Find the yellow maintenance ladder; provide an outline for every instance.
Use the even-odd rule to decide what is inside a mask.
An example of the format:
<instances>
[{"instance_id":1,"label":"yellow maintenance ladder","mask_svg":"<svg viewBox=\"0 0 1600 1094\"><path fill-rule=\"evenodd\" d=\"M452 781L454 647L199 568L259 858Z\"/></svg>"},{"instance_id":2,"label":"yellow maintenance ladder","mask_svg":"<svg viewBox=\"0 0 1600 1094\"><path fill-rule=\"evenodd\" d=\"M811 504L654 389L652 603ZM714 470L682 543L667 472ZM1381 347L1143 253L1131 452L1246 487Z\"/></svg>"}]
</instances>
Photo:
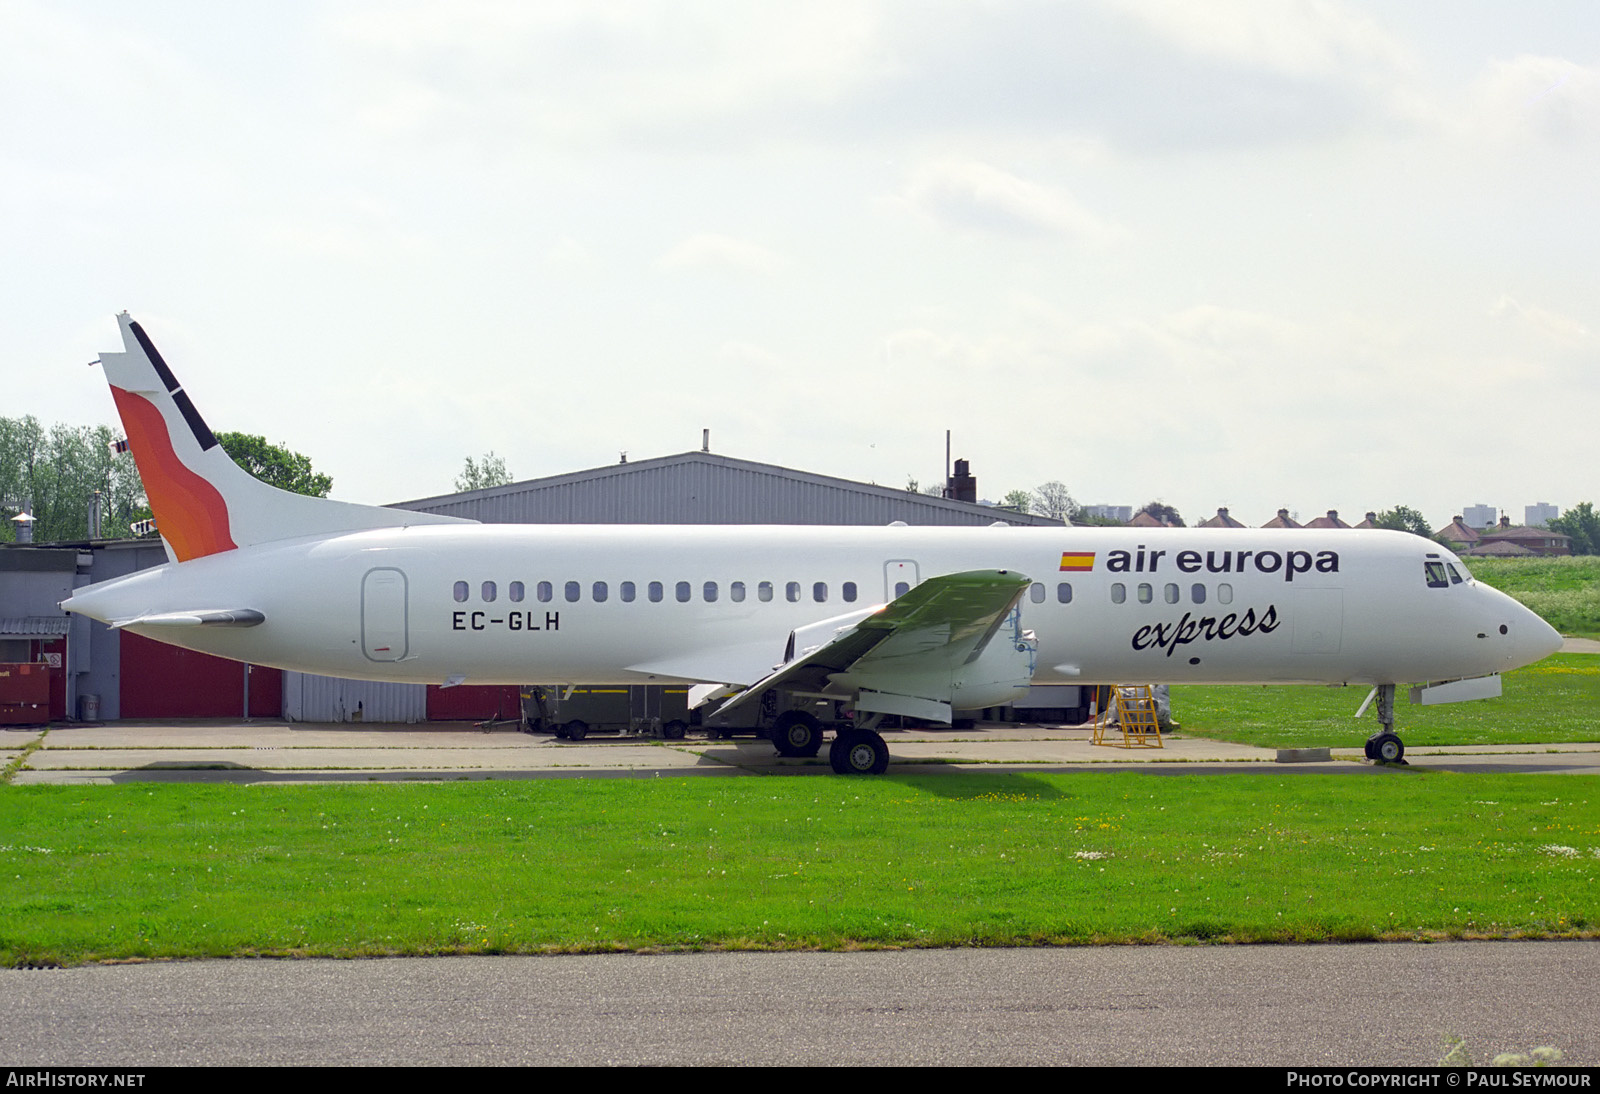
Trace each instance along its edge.
<instances>
[{"instance_id":1,"label":"yellow maintenance ladder","mask_svg":"<svg viewBox=\"0 0 1600 1094\"><path fill-rule=\"evenodd\" d=\"M1111 687L1114 697L1115 725L1121 729L1122 742L1106 741L1106 731L1111 720L1104 711L1094 724L1092 744L1128 748L1163 748L1152 685L1118 685Z\"/></svg>"}]
</instances>

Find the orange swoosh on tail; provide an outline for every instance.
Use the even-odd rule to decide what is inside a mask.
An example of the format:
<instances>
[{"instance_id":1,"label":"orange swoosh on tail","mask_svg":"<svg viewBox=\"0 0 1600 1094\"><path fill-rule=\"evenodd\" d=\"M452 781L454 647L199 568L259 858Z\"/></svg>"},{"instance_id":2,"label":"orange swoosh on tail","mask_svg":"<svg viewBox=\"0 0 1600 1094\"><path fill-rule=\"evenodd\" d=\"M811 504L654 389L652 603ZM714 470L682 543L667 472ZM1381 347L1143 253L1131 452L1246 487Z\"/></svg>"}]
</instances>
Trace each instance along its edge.
<instances>
[{"instance_id":1,"label":"orange swoosh on tail","mask_svg":"<svg viewBox=\"0 0 1600 1094\"><path fill-rule=\"evenodd\" d=\"M160 533L165 537L180 562L233 549L226 502L214 486L181 462L174 449L162 413L148 399L112 386L112 391Z\"/></svg>"}]
</instances>

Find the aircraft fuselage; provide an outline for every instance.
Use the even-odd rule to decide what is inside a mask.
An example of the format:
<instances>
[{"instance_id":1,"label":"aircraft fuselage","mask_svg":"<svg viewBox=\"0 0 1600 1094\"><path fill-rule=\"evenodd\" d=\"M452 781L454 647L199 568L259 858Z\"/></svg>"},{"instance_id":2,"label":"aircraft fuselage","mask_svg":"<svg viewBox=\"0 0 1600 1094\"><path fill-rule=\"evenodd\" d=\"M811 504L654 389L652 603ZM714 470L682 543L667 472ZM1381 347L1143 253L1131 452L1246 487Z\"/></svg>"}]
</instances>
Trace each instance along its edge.
<instances>
[{"instance_id":1,"label":"aircraft fuselage","mask_svg":"<svg viewBox=\"0 0 1600 1094\"><path fill-rule=\"evenodd\" d=\"M166 642L262 665L374 680L519 684L545 683L751 682L785 659L784 637L797 628L882 604L929 577L980 568L1010 570L1033 582L1020 601L1021 625L1039 640L1035 684L1129 682L1382 684L1442 680L1501 672L1559 649L1560 637L1525 607L1472 579L1448 549L1399 532L1205 529L434 525L388 528L268 542L170 564L79 590L67 606L108 622L200 608L253 609L265 617L256 627L124 625Z\"/></svg>"}]
</instances>

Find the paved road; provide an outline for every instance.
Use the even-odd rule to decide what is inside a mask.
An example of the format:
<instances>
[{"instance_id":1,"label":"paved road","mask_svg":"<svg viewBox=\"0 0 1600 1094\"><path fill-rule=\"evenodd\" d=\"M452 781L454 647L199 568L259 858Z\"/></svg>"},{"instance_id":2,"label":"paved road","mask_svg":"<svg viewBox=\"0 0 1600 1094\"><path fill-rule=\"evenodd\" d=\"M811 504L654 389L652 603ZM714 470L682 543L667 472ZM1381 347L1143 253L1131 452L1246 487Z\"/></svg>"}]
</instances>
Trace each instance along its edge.
<instances>
[{"instance_id":1,"label":"paved road","mask_svg":"<svg viewBox=\"0 0 1600 1094\"><path fill-rule=\"evenodd\" d=\"M1432 1065L1440 1060L1442 1036L1458 1033L1481 1064L1498 1052L1554 1043L1573 1065L1600 1062L1600 942L1501 943L1337 946L1164 947L777 954L205 962L0 972L0 1042L9 1065L354 1064L921 1064Z\"/></svg>"}]
</instances>

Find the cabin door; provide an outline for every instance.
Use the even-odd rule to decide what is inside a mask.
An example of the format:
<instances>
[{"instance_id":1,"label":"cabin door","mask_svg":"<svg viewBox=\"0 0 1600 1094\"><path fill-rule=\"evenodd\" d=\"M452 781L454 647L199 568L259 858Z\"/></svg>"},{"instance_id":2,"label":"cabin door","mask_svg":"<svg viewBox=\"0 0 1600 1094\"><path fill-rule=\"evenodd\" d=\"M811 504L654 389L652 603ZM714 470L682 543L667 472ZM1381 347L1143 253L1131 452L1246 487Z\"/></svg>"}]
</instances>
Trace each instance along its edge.
<instances>
[{"instance_id":1,"label":"cabin door","mask_svg":"<svg viewBox=\"0 0 1600 1094\"><path fill-rule=\"evenodd\" d=\"M366 658L376 662L396 662L404 659L408 650L407 579L402 571L392 568L376 568L367 572L362 583L361 608L361 625L363 648Z\"/></svg>"},{"instance_id":2,"label":"cabin door","mask_svg":"<svg viewBox=\"0 0 1600 1094\"><path fill-rule=\"evenodd\" d=\"M1289 595L1288 602L1291 612L1292 648L1295 653L1312 654L1334 654L1340 652L1342 641L1342 589L1296 589Z\"/></svg>"},{"instance_id":3,"label":"cabin door","mask_svg":"<svg viewBox=\"0 0 1600 1094\"><path fill-rule=\"evenodd\" d=\"M916 560L896 559L885 562L885 601L892 601L920 583L919 569Z\"/></svg>"}]
</instances>

